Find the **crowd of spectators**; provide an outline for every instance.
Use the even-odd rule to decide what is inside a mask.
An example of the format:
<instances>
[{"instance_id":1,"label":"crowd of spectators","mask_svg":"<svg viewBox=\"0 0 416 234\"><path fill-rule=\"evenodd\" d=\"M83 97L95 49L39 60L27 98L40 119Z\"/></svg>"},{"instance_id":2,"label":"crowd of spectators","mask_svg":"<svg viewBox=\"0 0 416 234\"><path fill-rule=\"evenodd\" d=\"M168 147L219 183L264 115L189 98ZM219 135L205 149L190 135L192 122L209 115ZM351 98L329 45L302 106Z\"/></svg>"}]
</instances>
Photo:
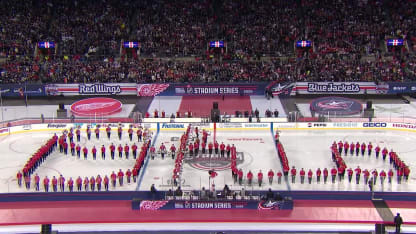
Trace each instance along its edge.
<instances>
[{"instance_id":1,"label":"crowd of spectators","mask_svg":"<svg viewBox=\"0 0 416 234\"><path fill-rule=\"evenodd\" d=\"M274 0L254 1L232 0L190 0L176 1L164 0L118 1L114 0L88 1L53 0L16 2L11 0L3 0L0 12L0 83L41 82L213 82L244 82L277 80L296 81L399 81L415 78L416 27L412 9L416 8L416 2L411 0L401 1L366 0L343 1L323 0ZM121 40L131 40L140 42L139 56L127 60L120 51ZM211 40L225 40L227 49L221 51L221 56L212 56L207 50L207 43ZM36 44L40 41L54 41L57 46L52 53L42 56L36 53ZM405 46L395 51L386 49L385 40L391 38L405 39ZM307 52L294 48L294 41L301 39L312 40L313 48Z\"/></svg>"}]
</instances>

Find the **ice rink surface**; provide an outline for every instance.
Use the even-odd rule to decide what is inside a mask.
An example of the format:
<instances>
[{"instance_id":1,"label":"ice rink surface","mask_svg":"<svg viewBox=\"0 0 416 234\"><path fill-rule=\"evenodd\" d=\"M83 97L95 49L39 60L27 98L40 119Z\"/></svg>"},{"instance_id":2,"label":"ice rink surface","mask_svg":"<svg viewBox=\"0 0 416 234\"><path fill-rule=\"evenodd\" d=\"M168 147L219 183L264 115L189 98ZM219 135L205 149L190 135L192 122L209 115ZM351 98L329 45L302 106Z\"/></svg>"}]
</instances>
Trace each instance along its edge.
<instances>
[{"instance_id":1,"label":"ice rink surface","mask_svg":"<svg viewBox=\"0 0 416 234\"><path fill-rule=\"evenodd\" d=\"M280 139L286 151L290 166L296 166L299 172L300 168L311 169L315 172L318 167L322 169L326 167L330 169L336 165L331 159L330 147L333 141L372 142L374 146L386 147L395 150L399 156L411 169L409 181L397 185L395 177L392 184L385 183L382 187L378 178L375 191L388 191L415 192L416 188L414 172L415 166L414 159L416 151L415 139L416 135L408 131L370 130L316 130L282 130ZM283 180L281 184L276 183L278 178L274 177L273 185L269 186L267 179L267 173L271 168L275 173L282 169L273 140L271 131L235 130L220 131L216 134L218 143L234 144L237 149L239 161L237 167L243 169L245 177L250 169L254 175L253 186L248 186L246 182L241 186L233 182L230 169L217 170L218 175L214 180L217 189L222 189L226 183L232 190L239 190L243 188L247 191L254 190L266 190L270 187L274 190L324 190L347 191L368 191L368 186L364 185L362 175L359 186L355 182L355 176L350 184L346 178L333 184L328 180L327 184L316 182L315 175L310 185L305 178L305 184L300 184L299 175L294 184ZM87 140L83 130L80 145L86 145L90 150L94 144L100 153L100 146L104 144L107 150L107 160L101 160L101 154L97 152L97 160L92 160L91 151L87 160L60 153L55 151L36 171L42 178L46 175L49 177L63 175L66 179L86 176L109 175L114 171L131 169L135 163L130 151L130 159L119 159L117 153L114 161L110 159L108 149L111 142L117 145L132 144L124 131L123 139L119 141L114 130L110 140L101 132L100 140L96 140L93 133L91 141ZM27 160L37 149L43 143L57 131L38 131L36 132L26 132L0 136L0 155L2 163L0 170L0 192L4 193L19 192L25 192L28 190L17 187L16 176L17 171L23 167ZM168 154L163 161L159 155L153 160L149 159L143 171L143 178L137 183L126 184L122 187L117 186L116 190L149 190L151 185L155 183L157 190L166 190L173 188L171 181L174 165L174 160ZM204 186L208 190L209 182L208 170L219 166L216 162L205 159L199 161L194 158L184 161L180 183L184 190L199 189ZM363 169L389 170L391 167L388 161L384 162L381 158L376 159L374 153L370 156L343 156L347 166L355 169L358 165ZM173 143L179 149L179 139L183 131L162 131L158 135L155 144L156 149L163 142L168 150ZM263 184L260 188L257 183L257 174L260 169L264 175ZM213 141L213 134L209 135L208 142ZM227 160L222 160L222 166L227 165ZM134 139L140 150L141 144ZM29 191L34 193L34 188Z\"/></svg>"}]
</instances>

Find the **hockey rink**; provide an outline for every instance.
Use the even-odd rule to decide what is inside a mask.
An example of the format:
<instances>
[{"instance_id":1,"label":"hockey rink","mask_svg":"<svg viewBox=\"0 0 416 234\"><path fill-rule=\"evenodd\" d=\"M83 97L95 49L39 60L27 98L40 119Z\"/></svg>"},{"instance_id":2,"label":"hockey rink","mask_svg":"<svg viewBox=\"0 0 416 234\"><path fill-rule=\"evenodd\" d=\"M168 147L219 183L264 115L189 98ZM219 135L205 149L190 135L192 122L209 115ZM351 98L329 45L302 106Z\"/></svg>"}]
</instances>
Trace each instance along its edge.
<instances>
[{"instance_id":1,"label":"hockey rink","mask_svg":"<svg viewBox=\"0 0 416 234\"><path fill-rule=\"evenodd\" d=\"M300 184L300 179L298 175L295 183L287 183L284 179L279 185L275 176L272 186L268 184L267 173L271 168L275 173L282 169L273 140L271 130L218 130L215 137L219 143L234 144L238 151L237 167L242 169L245 176L250 169L254 175L252 187L245 183L241 186L233 181L230 170L227 166L227 160L219 158L185 158L180 181L183 190L198 190L205 186L207 190L211 182L207 171L211 168L223 168L217 170L218 176L213 180L217 189L222 189L226 183L232 190L266 190L270 188L274 190L323 190L346 191L368 191L368 186L363 183L363 175L358 186L355 182L355 175L351 184L346 177L343 181L332 184L330 178L325 185L322 179L318 185L314 174L312 183L308 184L307 177L304 184ZM404 191L412 192L416 191L413 157L416 152L416 134L406 131L380 130L333 130L317 129L305 130L285 129L280 132L280 139L284 147L291 167L295 165L299 172L302 167L307 172L311 168L315 175L316 168L331 168L336 165L331 159L330 147L333 141L372 142L374 147L378 145L382 148L394 149L405 163L409 165L411 170L409 181L398 185L395 177L392 184L384 183L383 187L378 177L375 191ZM97 160L93 160L90 152L87 160L68 155L55 151L36 171L42 179L46 175L50 178L61 174L68 180L69 176L75 180L78 176L85 177L110 175L114 171L131 169L135 161L131 154L128 160L124 156L120 159L116 151L115 161L109 158L108 145L112 142L116 145L133 144L124 131L121 142L113 130L110 141L101 131L100 139L96 140L93 133L90 142L86 138L85 131L82 131L81 146L87 146L89 151L94 144L97 148ZM17 187L16 174L23 166L28 158L48 139L57 131L30 131L0 136L0 155L2 162L0 169L0 192L4 193L25 192L35 192L34 188L29 190ZM158 154L154 160L148 159L136 183L125 184L114 189L110 186L110 190L149 190L152 183L159 190L175 189L171 181L174 165L174 161L168 153L163 160ZM384 162L380 156L377 160L374 153L370 156L343 156L347 166L355 169L358 165L363 169L388 171L391 166L388 161ZM163 141L168 150L173 143L179 149L179 139L183 131L161 131L153 136L156 140L154 144L157 150ZM257 183L257 174L260 170L264 173L263 185L259 187ZM101 145L105 145L107 149L107 156L105 160L101 160L100 149ZM208 138L208 142L213 142L213 136L212 131ZM134 136L134 140L140 149L141 145Z\"/></svg>"}]
</instances>

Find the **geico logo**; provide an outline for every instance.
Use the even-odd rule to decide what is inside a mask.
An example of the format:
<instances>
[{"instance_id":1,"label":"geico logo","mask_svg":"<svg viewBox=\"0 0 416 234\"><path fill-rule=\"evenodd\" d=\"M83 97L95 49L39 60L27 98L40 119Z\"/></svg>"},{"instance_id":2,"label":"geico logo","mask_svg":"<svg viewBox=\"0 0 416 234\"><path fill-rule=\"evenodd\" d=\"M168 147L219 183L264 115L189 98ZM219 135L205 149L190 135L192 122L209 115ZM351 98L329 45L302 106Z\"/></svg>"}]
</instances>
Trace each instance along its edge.
<instances>
[{"instance_id":1,"label":"geico logo","mask_svg":"<svg viewBox=\"0 0 416 234\"><path fill-rule=\"evenodd\" d=\"M387 124L385 123L363 123L363 127L387 127Z\"/></svg>"},{"instance_id":2,"label":"geico logo","mask_svg":"<svg viewBox=\"0 0 416 234\"><path fill-rule=\"evenodd\" d=\"M184 125L185 124L168 124L164 123L162 126L162 128L185 128Z\"/></svg>"}]
</instances>

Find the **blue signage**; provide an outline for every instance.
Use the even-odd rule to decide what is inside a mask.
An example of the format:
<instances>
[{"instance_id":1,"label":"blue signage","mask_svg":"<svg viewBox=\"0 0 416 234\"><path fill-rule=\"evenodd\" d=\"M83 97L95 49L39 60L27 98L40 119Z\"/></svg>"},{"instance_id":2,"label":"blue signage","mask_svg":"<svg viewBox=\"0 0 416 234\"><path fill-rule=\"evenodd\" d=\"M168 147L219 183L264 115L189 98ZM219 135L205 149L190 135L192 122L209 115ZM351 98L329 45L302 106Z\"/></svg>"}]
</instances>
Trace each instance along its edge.
<instances>
[{"instance_id":1,"label":"blue signage","mask_svg":"<svg viewBox=\"0 0 416 234\"><path fill-rule=\"evenodd\" d=\"M112 95L121 93L121 87L120 85L116 85L104 84L100 83L102 84L79 84L79 94L112 94Z\"/></svg>"},{"instance_id":2,"label":"blue signage","mask_svg":"<svg viewBox=\"0 0 416 234\"><path fill-rule=\"evenodd\" d=\"M0 85L0 91L2 96L5 97L22 97L29 96L27 97L36 96L45 96L45 92L44 87L43 85L33 84L26 84L28 85L20 84L22 85L16 84L3 84L5 85Z\"/></svg>"}]
</instances>

